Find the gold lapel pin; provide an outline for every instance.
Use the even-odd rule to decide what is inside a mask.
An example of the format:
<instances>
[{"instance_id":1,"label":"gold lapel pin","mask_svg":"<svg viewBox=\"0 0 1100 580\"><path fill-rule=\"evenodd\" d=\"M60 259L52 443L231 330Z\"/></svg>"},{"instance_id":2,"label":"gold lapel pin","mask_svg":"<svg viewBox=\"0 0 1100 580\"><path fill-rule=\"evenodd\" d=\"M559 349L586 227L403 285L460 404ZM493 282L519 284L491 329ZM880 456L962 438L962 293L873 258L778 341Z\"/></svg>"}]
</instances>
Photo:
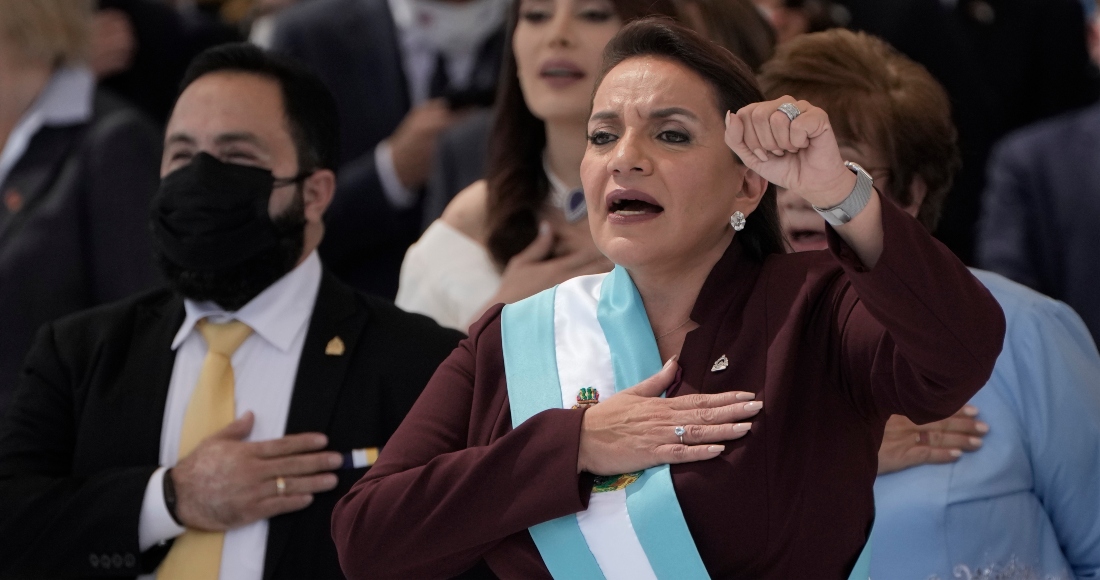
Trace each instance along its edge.
<instances>
[{"instance_id":1,"label":"gold lapel pin","mask_svg":"<svg viewBox=\"0 0 1100 580\"><path fill-rule=\"evenodd\" d=\"M725 354L721 356L721 357L714 362L712 366L711 371L716 373L724 370L728 368L729 361Z\"/></svg>"},{"instance_id":2,"label":"gold lapel pin","mask_svg":"<svg viewBox=\"0 0 1100 580\"><path fill-rule=\"evenodd\" d=\"M342 356L345 352L345 345L341 338L337 336L330 340L327 345L325 350L325 354L331 356Z\"/></svg>"}]
</instances>

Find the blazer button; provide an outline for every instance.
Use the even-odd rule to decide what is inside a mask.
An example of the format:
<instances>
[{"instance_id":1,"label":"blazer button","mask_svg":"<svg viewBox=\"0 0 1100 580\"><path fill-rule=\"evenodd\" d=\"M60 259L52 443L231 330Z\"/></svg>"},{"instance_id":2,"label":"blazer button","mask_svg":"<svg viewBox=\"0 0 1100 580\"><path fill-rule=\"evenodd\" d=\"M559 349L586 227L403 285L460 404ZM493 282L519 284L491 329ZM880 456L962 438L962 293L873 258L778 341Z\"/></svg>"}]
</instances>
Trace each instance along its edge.
<instances>
[{"instance_id":1,"label":"blazer button","mask_svg":"<svg viewBox=\"0 0 1100 580\"><path fill-rule=\"evenodd\" d=\"M116 553L112 556L111 560L112 566L117 568L121 568L123 564L123 559L121 555Z\"/></svg>"},{"instance_id":2,"label":"blazer button","mask_svg":"<svg viewBox=\"0 0 1100 580\"><path fill-rule=\"evenodd\" d=\"M131 553L127 553L124 558L124 563L127 568L133 568L136 564L136 560L135 556Z\"/></svg>"},{"instance_id":3,"label":"blazer button","mask_svg":"<svg viewBox=\"0 0 1100 580\"><path fill-rule=\"evenodd\" d=\"M109 555L104 553L100 557L100 566L104 569L109 569L111 566L111 559Z\"/></svg>"},{"instance_id":4,"label":"blazer button","mask_svg":"<svg viewBox=\"0 0 1100 580\"><path fill-rule=\"evenodd\" d=\"M99 559L97 555L93 553L89 555L89 561L90 565L94 568L98 568L99 566Z\"/></svg>"}]
</instances>

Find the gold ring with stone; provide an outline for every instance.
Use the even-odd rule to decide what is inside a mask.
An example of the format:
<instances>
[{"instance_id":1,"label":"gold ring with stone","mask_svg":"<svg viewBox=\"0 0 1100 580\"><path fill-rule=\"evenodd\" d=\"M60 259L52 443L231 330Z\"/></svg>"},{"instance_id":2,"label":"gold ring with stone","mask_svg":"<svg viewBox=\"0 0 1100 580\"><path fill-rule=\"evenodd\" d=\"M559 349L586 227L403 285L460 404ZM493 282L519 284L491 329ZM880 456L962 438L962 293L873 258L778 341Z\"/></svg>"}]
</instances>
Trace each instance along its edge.
<instances>
[{"instance_id":1,"label":"gold ring with stone","mask_svg":"<svg viewBox=\"0 0 1100 580\"><path fill-rule=\"evenodd\" d=\"M276 478L275 483L276 485L277 495L281 496L285 495L287 486L284 478L280 476Z\"/></svg>"}]
</instances>

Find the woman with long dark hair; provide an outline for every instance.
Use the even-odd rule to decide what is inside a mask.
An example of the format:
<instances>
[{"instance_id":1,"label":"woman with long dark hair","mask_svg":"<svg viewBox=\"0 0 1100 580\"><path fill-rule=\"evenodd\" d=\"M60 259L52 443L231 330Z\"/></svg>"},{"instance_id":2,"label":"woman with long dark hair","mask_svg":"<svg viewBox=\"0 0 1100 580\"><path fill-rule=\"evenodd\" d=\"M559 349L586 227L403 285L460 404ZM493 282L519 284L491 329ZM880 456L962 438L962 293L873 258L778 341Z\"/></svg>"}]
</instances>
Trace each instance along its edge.
<instances>
[{"instance_id":1,"label":"woman with long dark hair","mask_svg":"<svg viewBox=\"0 0 1100 580\"><path fill-rule=\"evenodd\" d=\"M404 261L396 304L406 310L426 314L443 325L465 331L491 304L519 300L574 276L609 270L611 265L594 249L584 218L584 200L580 191L579 167L585 146L585 128L590 97L604 47L625 22L648 15L677 15L673 0L520 0L513 13L511 41L505 55L490 142L487 176L457 195L444 212L408 252Z\"/></svg>"},{"instance_id":2,"label":"woman with long dark hair","mask_svg":"<svg viewBox=\"0 0 1100 580\"><path fill-rule=\"evenodd\" d=\"M581 173L593 243L616 265L610 273L577 277L522 301L490 309L434 376L375 464L333 511L333 534L344 571L351 577L447 577L481 559L505 578L823 578L868 577L860 564L874 516L873 487L883 426L890 415L901 414L922 422L949 416L988 380L1004 336L1004 317L995 300L956 258L911 217L877 193L865 170L843 160L825 111L789 97L765 102L751 71L737 58L683 27L652 18L629 24L609 43L593 97ZM802 196L831 220L830 252L785 254L774 189L770 181Z\"/></svg>"}]
</instances>

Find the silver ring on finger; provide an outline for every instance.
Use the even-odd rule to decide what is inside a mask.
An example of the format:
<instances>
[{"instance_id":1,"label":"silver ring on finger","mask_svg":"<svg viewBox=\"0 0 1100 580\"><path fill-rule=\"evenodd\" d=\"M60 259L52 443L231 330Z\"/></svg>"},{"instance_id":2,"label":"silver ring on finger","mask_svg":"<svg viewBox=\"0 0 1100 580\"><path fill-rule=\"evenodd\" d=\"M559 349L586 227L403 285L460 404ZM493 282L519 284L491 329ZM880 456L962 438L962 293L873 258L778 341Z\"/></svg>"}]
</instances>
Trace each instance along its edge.
<instances>
[{"instance_id":1,"label":"silver ring on finger","mask_svg":"<svg viewBox=\"0 0 1100 580\"><path fill-rule=\"evenodd\" d=\"M789 119L792 123L801 113L801 112L794 103L783 103L777 107L777 110L784 113Z\"/></svg>"},{"instance_id":2,"label":"silver ring on finger","mask_svg":"<svg viewBox=\"0 0 1100 580\"><path fill-rule=\"evenodd\" d=\"M684 444L684 440L683 437L686 432L685 426L675 426L674 429L674 434L678 437L681 444Z\"/></svg>"},{"instance_id":3,"label":"silver ring on finger","mask_svg":"<svg viewBox=\"0 0 1100 580\"><path fill-rule=\"evenodd\" d=\"M275 482L276 486L277 495L281 496L285 495L287 487L286 480L281 476L276 478Z\"/></svg>"}]
</instances>

